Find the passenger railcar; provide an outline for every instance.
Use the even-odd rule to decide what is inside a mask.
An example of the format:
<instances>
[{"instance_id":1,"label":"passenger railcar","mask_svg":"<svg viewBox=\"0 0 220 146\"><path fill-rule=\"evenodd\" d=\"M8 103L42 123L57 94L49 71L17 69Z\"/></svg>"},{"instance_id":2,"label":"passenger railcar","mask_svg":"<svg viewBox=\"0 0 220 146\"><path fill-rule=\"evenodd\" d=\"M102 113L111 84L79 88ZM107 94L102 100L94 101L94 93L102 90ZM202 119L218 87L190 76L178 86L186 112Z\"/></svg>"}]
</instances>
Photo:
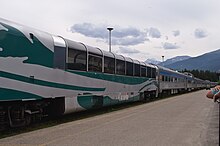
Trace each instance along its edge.
<instances>
[{"instance_id":1,"label":"passenger railcar","mask_svg":"<svg viewBox=\"0 0 220 146\"><path fill-rule=\"evenodd\" d=\"M179 92L187 90L187 78L188 76L184 74L178 72L161 66L158 66L159 71L158 77L159 75L159 89L160 93L164 93L164 92L168 94L172 94L179 93Z\"/></svg>"},{"instance_id":2,"label":"passenger railcar","mask_svg":"<svg viewBox=\"0 0 220 146\"><path fill-rule=\"evenodd\" d=\"M195 86L193 77L188 75L177 72L163 67L147 64L143 62L102 50L96 47L92 47L79 42L72 41L64 38L40 31L15 23L0 18L0 130L8 126L11 127L25 126L36 119L40 119L45 116L54 116L66 114L82 110L97 108L122 103L148 99L150 97L156 97L164 92L176 93L184 90L198 88L202 87L201 80L197 79L197 86Z\"/></svg>"},{"instance_id":3,"label":"passenger railcar","mask_svg":"<svg viewBox=\"0 0 220 146\"><path fill-rule=\"evenodd\" d=\"M6 20L0 19L0 106L0 127L4 128L5 124L14 127L28 125L31 120L43 117L45 115L60 115L87 109L96 108L127 102L142 100L149 91L151 93L157 91L156 70L157 67L146 63L109 52L77 42L69 40L14 23Z\"/></svg>"}]
</instances>

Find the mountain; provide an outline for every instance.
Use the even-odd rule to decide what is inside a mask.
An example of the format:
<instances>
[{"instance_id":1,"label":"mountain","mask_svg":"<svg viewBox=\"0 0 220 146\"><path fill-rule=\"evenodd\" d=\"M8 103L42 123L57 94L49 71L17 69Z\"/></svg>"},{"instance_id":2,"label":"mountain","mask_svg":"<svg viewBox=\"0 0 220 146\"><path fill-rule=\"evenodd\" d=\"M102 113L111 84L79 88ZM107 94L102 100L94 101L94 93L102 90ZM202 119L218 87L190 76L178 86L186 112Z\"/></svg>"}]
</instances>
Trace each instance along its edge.
<instances>
[{"instance_id":1,"label":"mountain","mask_svg":"<svg viewBox=\"0 0 220 146\"><path fill-rule=\"evenodd\" d=\"M185 60L176 62L171 64L165 65L163 66L177 70L185 70L183 69L192 70L203 70L216 71L220 70L220 49L217 50L212 52L211 52L195 57L190 58Z\"/></svg>"},{"instance_id":2,"label":"mountain","mask_svg":"<svg viewBox=\"0 0 220 146\"><path fill-rule=\"evenodd\" d=\"M182 61L188 59L192 57L189 56L178 56L171 58L166 60L166 61L160 63L159 65L164 66L168 66L166 65L172 64L176 62Z\"/></svg>"},{"instance_id":3,"label":"mountain","mask_svg":"<svg viewBox=\"0 0 220 146\"><path fill-rule=\"evenodd\" d=\"M149 64L154 64L156 65L162 62L160 61L159 61L153 58L149 59L148 58L145 62Z\"/></svg>"},{"instance_id":4,"label":"mountain","mask_svg":"<svg viewBox=\"0 0 220 146\"><path fill-rule=\"evenodd\" d=\"M155 59L154 58L148 59L145 61L146 63L158 65L164 66L175 63L176 62L184 60L191 58L190 56L177 56L172 58L165 60L167 61L162 62Z\"/></svg>"}]
</instances>

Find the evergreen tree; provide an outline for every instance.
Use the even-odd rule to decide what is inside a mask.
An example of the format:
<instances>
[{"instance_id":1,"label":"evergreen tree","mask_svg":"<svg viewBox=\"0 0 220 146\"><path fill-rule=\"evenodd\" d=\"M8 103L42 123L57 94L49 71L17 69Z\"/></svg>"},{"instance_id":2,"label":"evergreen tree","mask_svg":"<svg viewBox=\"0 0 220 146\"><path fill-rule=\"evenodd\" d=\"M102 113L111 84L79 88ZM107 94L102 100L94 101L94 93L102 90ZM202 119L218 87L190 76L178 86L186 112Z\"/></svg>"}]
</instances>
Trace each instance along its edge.
<instances>
[{"instance_id":1,"label":"evergreen tree","mask_svg":"<svg viewBox=\"0 0 220 146\"><path fill-rule=\"evenodd\" d=\"M201 70L189 70L185 69L182 71L180 72L188 72L193 74L195 78L196 77L204 80L208 80L214 82L218 82L218 76L216 72L211 72L208 70L205 71Z\"/></svg>"}]
</instances>

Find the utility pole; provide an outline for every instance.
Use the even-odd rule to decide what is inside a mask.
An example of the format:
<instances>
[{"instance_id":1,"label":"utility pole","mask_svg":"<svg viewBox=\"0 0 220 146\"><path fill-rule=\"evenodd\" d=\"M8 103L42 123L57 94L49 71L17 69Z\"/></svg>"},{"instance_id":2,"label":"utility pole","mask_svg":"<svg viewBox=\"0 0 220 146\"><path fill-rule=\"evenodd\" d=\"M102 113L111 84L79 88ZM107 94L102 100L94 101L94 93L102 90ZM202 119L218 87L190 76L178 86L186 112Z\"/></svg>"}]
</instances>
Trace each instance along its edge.
<instances>
[{"instance_id":1,"label":"utility pole","mask_svg":"<svg viewBox=\"0 0 220 146\"><path fill-rule=\"evenodd\" d=\"M108 27L107 30L109 30L109 52L111 52L111 31L114 29L112 27Z\"/></svg>"},{"instance_id":2,"label":"utility pole","mask_svg":"<svg viewBox=\"0 0 220 146\"><path fill-rule=\"evenodd\" d=\"M164 66L164 56L162 56L162 66Z\"/></svg>"}]
</instances>

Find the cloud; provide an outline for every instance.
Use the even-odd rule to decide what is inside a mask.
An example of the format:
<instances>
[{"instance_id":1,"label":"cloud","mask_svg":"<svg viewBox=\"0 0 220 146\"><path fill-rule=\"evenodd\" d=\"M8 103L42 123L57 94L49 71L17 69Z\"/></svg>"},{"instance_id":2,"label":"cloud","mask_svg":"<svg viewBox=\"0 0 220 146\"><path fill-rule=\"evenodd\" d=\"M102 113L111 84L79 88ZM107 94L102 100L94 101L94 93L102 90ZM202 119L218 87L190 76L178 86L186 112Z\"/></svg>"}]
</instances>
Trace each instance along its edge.
<instances>
[{"instance_id":1,"label":"cloud","mask_svg":"<svg viewBox=\"0 0 220 146\"><path fill-rule=\"evenodd\" d=\"M194 34L196 38L201 39L199 38L204 38L208 36L208 34L205 30L198 28L196 30L195 28Z\"/></svg>"},{"instance_id":2,"label":"cloud","mask_svg":"<svg viewBox=\"0 0 220 146\"><path fill-rule=\"evenodd\" d=\"M122 28L117 26L113 26L114 30L112 32L112 45L121 45L123 46L136 45L144 43L145 41L149 41L149 39L147 37L147 36L146 32L140 30L133 27ZM80 24L77 24L73 25L70 29L71 32L75 33L79 33L85 36L94 38L99 39L100 42L102 40L107 43L108 41L108 31L107 29L108 25L104 24L99 25L95 25L90 23L84 23Z\"/></svg>"},{"instance_id":3,"label":"cloud","mask_svg":"<svg viewBox=\"0 0 220 146\"><path fill-rule=\"evenodd\" d=\"M135 45L142 44L146 41L148 41L150 40L145 37L146 36L141 35L136 37L132 36L128 36L120 38L113 37L112 40L112 44L115 45L127 46L131 46Z\"/></svg>"},{"instance_id":4,"label":"cloud","mask_svg":"<svg viewBox=\"0 0 220 146\"><path fill-rule=\"evenodd\" d=\"M173 36L175 36L176 37L180 35L180 31L179 30L175 30L174 32L173 30Z\"/></svg>"},{"instance_id":5,"label":"cloud","mask_svg":"<svg viewBox=\"0 0 220 146\"><path fill-rule=\"evenodd\" d=\"M75 33L79 33L85 36L94 38L98 38L103 39L107 37L107 26L99 25L101 26L96 26L90 23L84 23L80 24L74 24L70 29L71 32Z\"/></svg>"},{"instance_id":6,"label":"cloud","mask_svg":"<svg viewBox=\"0 0 220 146\"><path fill-rule=\"evenodd\" d=\"M163 48L166 49L176 49L180 48L178 45L177 46L175 42L174 44L172 43L165 42L163 45Z\"/></svg>"},{"instance_id":7,"label":"cloud","mask_svg":"<svg viewBox=\"0 0 220 146\"><path fill-rule=\"evenodd\" d=\"M132 54L135 53L139 53L141 52L137 50L132 48L124 47L119 47L119 52L122 53Z\"/></svg>"},{"instance_id":8,"label":"cloud","mask_svg":"<svg viewBox=\"0 0 220 146\"><path fill-rule=\"evenodd\" d=\"M151 27L151 28L147 30L148 36L154 38L160 38L161 36L161 35L160 31L156 28Z\"/></svg>"},{"instance_id":9,"label":"cloud","mask_svg":"<svg viewBox=\"0 0 220 146\"><path fill-rule=\"evenodd\" d=\"M124 28L116 27L114 31L114 37L120 38L130 36L134 37L138 37L144 33L142 32L141 31L137 29L132 27L126 28Z\"/></svg>"}]
</instances>

